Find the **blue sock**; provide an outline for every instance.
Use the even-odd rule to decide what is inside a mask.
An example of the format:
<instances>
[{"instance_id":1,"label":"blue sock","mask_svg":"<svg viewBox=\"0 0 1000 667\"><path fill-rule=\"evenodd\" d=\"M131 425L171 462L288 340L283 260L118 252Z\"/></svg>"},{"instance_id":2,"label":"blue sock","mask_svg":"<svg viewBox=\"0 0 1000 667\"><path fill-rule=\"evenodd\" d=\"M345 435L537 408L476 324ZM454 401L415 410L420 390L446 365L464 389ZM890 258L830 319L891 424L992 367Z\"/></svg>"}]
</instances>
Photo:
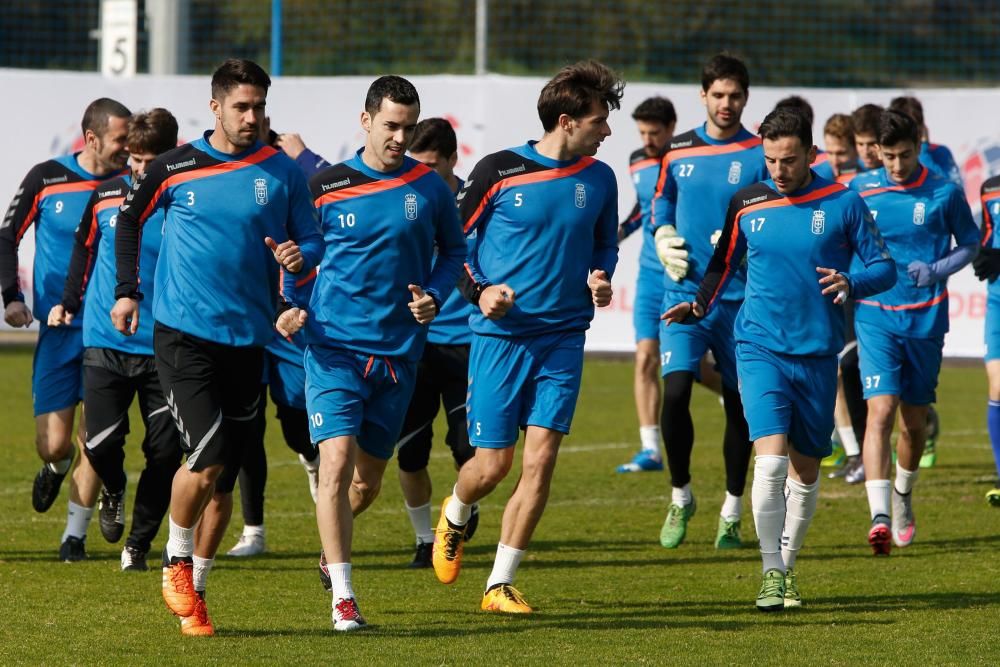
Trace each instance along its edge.
<instances>
[{"instance_id":1,"label":"blue sock","mask_svg":"<svg viewBox=\"0 0 1000 667\"><path fill-rule=\"evenodd\" d=\"M994 456L995 464L997 468L998 476L1000 478L1000 401L996 401L990 400L988 404L987 421L989 434Z\"/></svg>"}]
</instances>

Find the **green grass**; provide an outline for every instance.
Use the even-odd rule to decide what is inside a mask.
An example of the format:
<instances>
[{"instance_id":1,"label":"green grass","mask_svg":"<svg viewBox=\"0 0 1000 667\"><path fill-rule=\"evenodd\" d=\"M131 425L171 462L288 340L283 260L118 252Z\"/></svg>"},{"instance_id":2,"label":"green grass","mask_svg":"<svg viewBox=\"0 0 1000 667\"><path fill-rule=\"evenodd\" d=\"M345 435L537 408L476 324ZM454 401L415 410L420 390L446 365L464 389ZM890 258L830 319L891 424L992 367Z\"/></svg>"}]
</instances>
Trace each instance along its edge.
<instances>
[{"instance_id":1,"label":"green grass","mask_svg":"<svg viewBox=\"0 0 1000 667\"><path fill-rule=\"evenodd\" d=\"M674 552L660 548L657 537L669 497L668 479L662 474L615 475L612 468L633 454L637 427L631 400L631 364L589 360L572 436L564 444L548 509L519 572L517 585L541 612L529 618L498 617L478 611L481 592L492 563L502 506L511 491L510 481L483 502L480 532L466 550L464 572L454 586L439 585L431 571L408 571L412 537L392 465L380 500L356 523L354 580L370 630L344 636L330 631L330 598L321 588L314 570L319 543L303 471L272 420L266 441L271 464L266 505L270 554L249 560L220 558L209 580L209 603L217 634L212 640L183 639L159 595L160 573L126 574L117 571L120 546L105 544L94 520L88 541L89 561L73 565L55 562L65 516L66 488L51 511L39 516L30 507L31 480L39 464L34 451L29 389L30 350L0 347L0 385L5 389L0 411L0 441L5 463L0 469L0 664L313 664L672 664L994 664L997 617L1000 607L1000 512L987 508L982 497L993 481L993 466L985 428L985 380L981 367L946 368L939 390L942 429L937 468L920 473L915 504L919 529L914 546L875 561L865 541L869 518L863 489L824 479L819 508L797 568L805 607L797 612L763 615L753 607L761 569L755 548L719 554L712 546L723 487L719 405L706 391L696 390L693 406L697 428L693 487L701 503L684 544ZM438 503L455 479L442 444L431 459ZM130 479L137 479L138 449L132 442L127 453ZM235 543L241 524L236 520L222 549ZM747 501L743 536L754 535Z\"/></svg>"}]
</instances>

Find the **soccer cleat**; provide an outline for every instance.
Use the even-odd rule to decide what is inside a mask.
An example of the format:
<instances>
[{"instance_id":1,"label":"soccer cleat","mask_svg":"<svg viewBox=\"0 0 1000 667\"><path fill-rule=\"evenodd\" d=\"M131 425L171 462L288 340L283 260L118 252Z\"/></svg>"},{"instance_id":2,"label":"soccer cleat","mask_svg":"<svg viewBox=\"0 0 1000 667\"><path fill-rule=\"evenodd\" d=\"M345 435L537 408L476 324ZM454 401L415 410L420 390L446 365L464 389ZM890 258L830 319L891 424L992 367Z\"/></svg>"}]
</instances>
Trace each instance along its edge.
<instances>
[{"instance_id":1,"label":"soccer cleat","mask_svg":"<svg viewBox=\"0 0 1000 667\"><path fill-rule=\"evenodd\" d=\"M838 467L843 465L846 460L846 454L841 444L837 441L831 441L832 450L831 454L821 460L821 467Z\"/></svg>"},{"instance_id":2,"label":"soccer cleat","mask_svg":"<svg viewBox=\"0 0 1000 667\"><path fill-rule=\"evenodd\" d=\"M452 496L448 496L443 502L441 512L434 539L432 561L436 576L441 583L451 584L458 578L461 567L461 561L464 550L464 538L468 523L461 525L452 524L446 517L445 509Z\"/></svg>"},{"instance_id":3,"label":"soccer cleat","mask_svg":"<svg viewBox=\"0 0 1000 667\"><path fill-rule=\"evenodd\" d=\"M1000 488L995 488L988 491L985 496L988 504L993 507L1000 507Z\"/></svg>"},{"instance_id":4,"label":"soccer cleat","mask_svg":"<svg viewBox=\"0 0 1000 667\"><path fill-rule=\"evenodd\" d=\"M259 555L266 551L266 543L264 534L258 533L250 535L243 533L234 547L229 550L226 555L233 557L247 557Z\"/></svg>"},{"instance_id":5,"label":"soccer cleat","mask_svg":"<svg viewBox=\"0 0 1000 667\"><path fill-rule=\"evenodd\" d=\"M469 520L466 525L464 540L466 542L470 541L475 533L478 526L480 515L479 508L479 504L477 502L471 506L471 512Z\"/></svg>"},{"instance_id":6,"label":"soccer cleat","mask_svg":"<svg viewBox=\"0 0 1000 667\"><path fill-rule=\"evenodd\" d=\"M99 522L102 535L109 543L117 543L123 535L125 526L125 513L124 490L116 494L109 493L106 489L102 489L98 508Z\"/></svg>"},{"instance_id":7,"label":"soccer cleat","mask_svg":"<svg viewBox=\"0 0 1000 667\"><path fill-rule=\"evenodd\" d=\"M785 573L778 569L769 569L763 575L762 581L756 601L756 606L758 610L766 612L783 610L785 605Z\"/></svg>"},{"instance_id":8,"label":"soccer cleat","mask_svg":"<svg viewBox=\"0 0 1000 667\"><path fill-rule=\"evenodd\" d=\"M193 566L191 557L173 557L168 559L167 551L164 547L163 555L162 578L162 593L165 603L172 613L183 618L193 615L198 600L200 599L193 586Z\"/></svg>"},{"instance_id":9,"label":"soccer cleat","mask_svg":"<svg viewBox=\"0 0 1000 667\"><path fill-rule=\"evenodd\" d=\"M797 584L796 574L792 568L788 568L785 574L784 583L785 588L783 608L797 608L802 606L802 599Z\"/></svg>"},{"instance_id":10,"label":"soccer cleat","mask_svg":"<svg viewBox=\"0 0 1000 667\"><path fill-rule=\"evenodd\" d=\"M319 480L319 462L318 453L316 459L310 461L301 454L298 457L307 475L310 493L315 505L317 501L318 488Z\"/></svg>"},{"instance_id":11,"label":"soccer cleat","mask_svg":"<svg viewBox=\"0 0 1000 667\"><path fill-rule=\"evenodd\" d=\"M508 582L491 586L484 594L481 604L481 610L486 611L514 614L528 614L536 611L524 599L521 593Z\"/></svg>"},{"instance_id":12,"label":"soccer cleat","mask_svg":"<svg viewBox=\"0 0 1000 667\"><path fill-rule=\"evenodd\" d=\"M85 560L87 557L85 549L85 538L81 539L73 536L68 536L65 541L61 544L59 552L59 561L68 563Z\"/></svg>"},{"instance_id":13,"label":"soccer cleat","mask_svg":"<svg viewBox=\"0 0 1000 667\"><path fill-rule=\"evenodd\" d=\"M935 466L937 458L936 451L936 441L940 433L940 426L939 417L937 412L932 404L928 410L926 425L926 437L925 448L919 464L919 468L931 468Z\"/></svg>"},{"instance_id":14,"label":"soccer cleat","mask_svg":"<svg viewBox=\"0 0 1000 667\"><path fill-rule=\"evenodd\" d=\"M146 552L126 544L121 554L121 571L148 571L148 567L146 559Z\"/></svg>"},{"instance_id":15,"label":"soccer cleat","mask_svg":"<svg viewBox=\"0 0 1000 667\"><path fill-rule=\"evenodd\" d=\"M870 530L868 534L868 541L873 551L873 556L889 556L891 551L892 541L891 531L889 523L889 518L883 515L879 515L874 519Z\"/></svg>"},{"instance_id":16,"label":"soccer cleat","mask_svg":"<svg viewBox=\"0 0 1000 667\"><path fill-rule=\"evenodd\" d=\"M60 474L52 471L48 464L44 464L36 475L34 479L32 491L32 504L35 511L40 513L44 513L50 508L59 494L61 484L67 473Z\"/></svg>"},{"instance_id":17,"label":"soccer cleat","mask_svg":"<svg viewBox=\"0 0 1000 667\"><path fill-rule=\"evenodd\" d=\"M854 461L848 462L844 477L844 481L848 484L854 485L855 484L863 483L866 479L863 461L861 456L857 456Z\"/></svg>"},{"instance_id":18,"label":"soccer cleat","mask_svg":"<svg viewBox=\"0 0 1000 667\"><path fill-rule=\"evenodd\" d=\"M432 559L433 547L433 543L418 542L416 546L414 557L409 566L412 569L421 569L433 567Z\"/></svg>"},{"instance_id":19,"label":"soccer cleat","mask_svg":"<svg viewBox=\"0 0 1000 667\"><path fill-rule=\"evenodd\" d=\"M319 577L322 585L327 592L332 591L332 582L327 565L328 565L327 561L325 557L325 552L321 550L318 569L319 571Z\"/></svg>"},{"instance_id":20,"label":"soccer cleat","mask_svg":"<svg viewBox=\"0 0 1000 667\"><path fill-rule=\"evenodd\" d=\"M350 631L360 629L368 625L362 615L354 598L341 598L336 601L332 613L333 627L335 631Z\"/></svg>"},{"instance_id":21,"label":"soccer cleat","mask_svg":"<svg viewBox=\"0 0 1000 667\"><path fill-rule=\"evenodd\" d=\"M629 473L651 471L663 471L663 465L662 459L657 452L653 452L644 449L637 452L629 462L619 465L616 469L616 473Z\"/></svg>"},{"instance_id":22,"label":"soccer cleat","mask_svg":"<svg viewBox=\"0 0 1000 667\"><path fill-rule=\"evenodd\" d=\"M665 548L677 548L683 541L686 534L686 528L690 518L694 516L696 509L696 503L693 495L690 503L683 506L671 502L660 535L660 543Z\"/></svg>"},{"instance_id":23,"label":"soccer cleat","mask_svg":"<svg viewBox=\"0 0 1000 667\"><path fill-rule=\"evenodd\" d=\"M919 468L933 468L936 464L937 457L936 450L936 441L932 439L928 438L926 442L924 450L919 463Z\"/></svg>"},{"instance_id":24,"label":"soccer cleat","mask_svg":"<svg viewBox=\"0 0 1000 667\"><path fill-rule=\"evenodd\" d=\"M852 467L860 459L860 455L850 456L846 457L844 464L835 470L826 475L830 479L844 478Z\"/></svg>"},{"instance_id":25,"label":"soccer cleat","mask_svg":"<svg viewBox=\"0 0 1000 667\"><path fill-rule=\"evenodd\" d=\"M742 547L741 534L741 521L738 519L731 521L720 516L719 519L715 545L716 549L738 549Z\"/></svg>"},{"instance_id":26,"label":"soccer cleat","mask_svg":"<svg viewBox=\"0 0 1000 667\"><path fill-rule=\"evenodd\" d=\"M214 636L214 628L209 618L205 601L201 594L199 594L191 615L187 616L181 618L181 634L185 636Z\"/></svg>"},{"instance_id":27,"label":"soccer cleat","mask_svg":"<svg viewBox=\"0 0 1000 667\"><path fill-rule=\"evenodd\" d=\"M898 493L894 487L892 493L892 540L896 547L905 547L911 544L915 536L915 519L912 508L912 492L904 495Z\"/></svg>"}]
</instances>

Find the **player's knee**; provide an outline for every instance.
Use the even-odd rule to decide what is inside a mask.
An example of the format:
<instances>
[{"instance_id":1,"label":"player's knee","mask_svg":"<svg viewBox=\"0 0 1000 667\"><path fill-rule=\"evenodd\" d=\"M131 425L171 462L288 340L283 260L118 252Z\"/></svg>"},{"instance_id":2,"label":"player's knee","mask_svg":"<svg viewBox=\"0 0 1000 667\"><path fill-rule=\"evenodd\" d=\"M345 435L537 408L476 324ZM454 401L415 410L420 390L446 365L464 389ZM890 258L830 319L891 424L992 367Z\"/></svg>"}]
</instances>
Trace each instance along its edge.
<instances>
[{"instance_id":1,"label":"player's knee","mask_svg":"<svg viewBox=\"0 0 1000 667\"><path fill-rule=\"evenodd\" d=\"M476 470L481 481L485 486L494 487L500 483L510 472L512 465L512 460L506 458L488 457L478 464Z\"/></svg>"},{"instance_id":2,"label":"player's knee","mask_svg":"<svg viewBox=\"0 0 1000 667\"><path fill-rule=\"evenodd\" d=\"M352 483L351 487L360 498L362 508L368 507L379 495L381 488L381 480L362 480L355 479Z\"/></svg>"},{"instance_id":3,"label":"player's knee","mask_svg":"<svg viewBox=\"0 0 1000 667\"><path fill-rule=\"evenodd\" d=\"M664 409L673 410L678 407L686 409L689 404L693 379L693 373L687 372L675 372L667 374L664 378L663 389L663 401Z\"/></svg>"},{"instance_id":4,"label":"player's knee","mask_svg":"<svg viewBox=\"0 0 1000 667\"><path fill-rule=\"evenodd\" d=\"M644 377L651 377L659 381L658 375L660 368L658 353L639 347L636 352L635 362L637 373Z\"/></svg>"},{"instance_id":5,"label":"player's knee","mask_svg":"<svg viewBox=\"0 0 1000 667\"><path fill-rule=\"evenodd\" d=\"M874 429L883 431L892 429L896 410L895 404L891 401L877 400L869 400L868 407L867 428Z\"/></svg>"}]
</instances>

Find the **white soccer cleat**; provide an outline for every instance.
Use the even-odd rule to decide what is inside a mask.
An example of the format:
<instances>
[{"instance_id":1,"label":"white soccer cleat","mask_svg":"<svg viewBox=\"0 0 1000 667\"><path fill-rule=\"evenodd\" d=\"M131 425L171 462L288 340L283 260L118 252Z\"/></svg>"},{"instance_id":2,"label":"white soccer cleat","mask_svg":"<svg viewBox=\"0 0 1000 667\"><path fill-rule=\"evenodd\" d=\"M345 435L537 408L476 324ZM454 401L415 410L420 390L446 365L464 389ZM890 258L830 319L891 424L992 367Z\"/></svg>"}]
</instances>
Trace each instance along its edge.
<instances>
[{"instance_id":1,"label":"white soccer cleat","mask_svg":"<svg viewBox=\"0 0 1000 667\"><path fill-rule=\"evenodd\" d=\"M241 535L235 546L228 551L226 555L233 557L246 557L260 555L266 551L266 543L264 534L260 533L249 535L245 533Z\"/></svg>"},{"instance_id":2,"label":"white soccer cleat","mask_svg":"<svg viewBox=\"0 0 1000 667\"><path fill-rule=\"evenodd\" d=\"M349 631L361 629L367 625L366 620L362 617L355 599L353 598L341 598L337 600L332 612L332 617L333 627L335 631Z\"/></svg>"}]
</instances>

